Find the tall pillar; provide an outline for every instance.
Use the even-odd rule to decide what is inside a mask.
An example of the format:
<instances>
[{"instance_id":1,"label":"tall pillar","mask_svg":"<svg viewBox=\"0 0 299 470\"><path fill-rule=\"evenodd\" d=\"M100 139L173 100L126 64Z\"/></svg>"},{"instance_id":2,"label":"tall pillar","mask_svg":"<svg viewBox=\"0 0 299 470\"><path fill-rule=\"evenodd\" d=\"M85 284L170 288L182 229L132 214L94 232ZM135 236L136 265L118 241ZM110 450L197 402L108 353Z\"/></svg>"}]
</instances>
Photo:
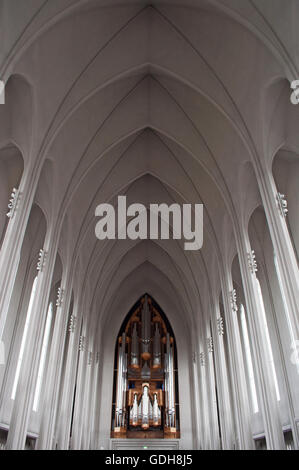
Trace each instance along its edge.
<instances>
[{"instance_id":1,"label":"tall pillar","mask_svg":"<svg viewBox=\"0 0 299 470\"><path fill-rule=\"evenodd\" d=\"M209 406L208 393L209 393L207 380L206 367L206 353L204 347L202 347L199 354L199 363L198 365L199 379L201 390L200 394L202 398L202 418L203 438L202 440L203 450L210 450L212 446L211 439L211 433L209 415Z\"/></svg>"},{"instance_id":2,"label":"tall pillar","mask_svg":"<svg viewBox=\"0 0 299 470\"><path fill-rule=\"evenodd\" d=\"M76 391L74 408L73 421L72 435L71 440L71 450L81 450L82 421L83 413L82 406L83 408L84 398L85 382L86 378L88 359L88 348L89 344L87 334L87 328L83 322L83 326L80 338L79 344L78 375L77 373Z\"/></svg>"},{"instance_id":3,"label":"tall pillar","mask_svg":"<svg viewBox=\"0 0 299 470\"><path fill-rule=\"evenodd\" d=\"M97 450L94 444L93 437L95 432L94 425L95 420L94 419L97 414L97 404L98 396L97 392L98 376L98 372L99 354L97 351L96 344L94 341L94 346L93 348L94 352L92 360L91 373L91 383L89 401L90 405L87 409L86 428L87 429L86 436L87 434L86 443L86 447L88 444L88 449L93 450Z\"/></svg>"},{"instance_id":4,"label":"tall pillar","mask_svg":"<svg viewBox=\"0 0 299 470\"><path fill-rule=\"evenodd\" d=\"M53 441L55 430L55 424L58 405L59 391L61 379L63 355L69 319L69 313L72 291L71 281L69 277L69 273L64 270L61 282L63 297L57 300L57 307L53 334L51 344L47 371L47 375L45 379L45 383L44 396L41 402L42 414L37 445L37 449L46 450L51 450L53 447ZM63 286L67 286L65 290Z\"/></svg>"},{"instance_id":5,"label":"tall pillar","mask_svg":"<svg viewBox=\"0 0 299 470\"><path fill-rule=\"evenodd\" d=\"M80 435L81 447L82 450L90 450L89 429L89 417L90 409L92 405L92 397L91 393L93 388L93 377L94 359L94 355L93 348L89 346L89 350L87 356L87 363L86 374L84 384L84 388L82 402L82 424L80 428L81 436Z\"/></svg>"},{"instance_id":6,"label":"tall pillar","mask_svg":"<svg viewBox=\"0 0 299 470\"><path fill-rule=\"evenodd\" d=\"M77 373L80 338L81 331L80 327L82 319L82 314L81 303L78 302L76 291L75 292L73 315L73 325L70 332L67 355L65 366L63 381L61 385L61 399L59 405L59 409L57 417L55 434L57 439L58 450L69 450L70 438L71 424L75 386Z\"/></svg>"},{"instance_id":7,"label":"tall pillar","mask_svg":"<svg viewBox=\"0 0 299 470\"><path fill-rule=\"evenodd\" d=\"M48 304L53 273L56 259L57 245L52 239L52 233L48 232L46 236L45 245L45 251L47 254L47 260L43 269L39 271L37 281L36 295L33 304L28 336L25 347L23 360L14 403L6 447L9 450L20 450L24 449L27 435L29 419L32 411L39 366L39 361L41 353L43 339L43 335L48 309Z\"/></svg>"},{"instance_id":8,"label":"tall pillar","mask_svg":"<svg viewBox=\"0 0 299 470\"><path fill-rule=\"evenodd\" d=\"M237 312L237 306L231 273L228 269L227 271L223 287L223 297L226 319L228 342L230 354L229 353L232 373L234 401L238 438L238 448L243 449L254 449L254 445L253 436L250 423L251 419L250 414L249 401L247 391L247 387L243 360L241 343L238 325Z\"/></svg>"},{"instance_id":9,"label":"tall pillar","mask_svg":"<svg viewBox=\"0 0 299 470\"><path fill-rule=\"evenodd\" d=\"M94 386L94 415L92 416L91 437L91 446L93 450L99 450L99 426L100 418L99 420L101 405L101 395L102 391L101 387L102 379L102 375L100 372L102 369L102 354L101 347L99 343L97 343L96 351L97 349L96 358L96 374ZM96 329L95 334L95 338L99 338L100 334L98 329Z\"/></svg>"},{"instance_id":10,"label":"tall pillar","mask_svg":"<svg viewBox=\"0 0 299 470\"><path fill-rule=\"evenodd\" d=\"M283 206L284 202L277 190L271 170L265 164L263 170L259 176L258 180L264 209L268 223L270 233L274 250L276 254L282 282L282 287L287 305L295 338L299 340L299 270L291 239L286 222L286 213Z\"/></svg>"},{"instance_id":11,"label":"tall pillar","mask_svg":"<svg viewBox=\"0 0 299 470\"><path fill-rule=\"evenodd\" d=\"M83 398L81 436L81 448L84 450L89 450L92 446L91 429L93 425L93 418L96 411L95 395L96 395L95 381L97 376L98 363L99 357L96 352L96 338L95 333L97 326L98 316L95 311L94 314L89 314L89 327L88 332L89 344L87 360L87 368Z\"/></svg>"},{"instance_id":12,"label":"tall pillar","mask_svg":"<svg viewBox=\"0 0 299 470\"><path fill-rule=\"evenodd\" d=\"M210 417L211 439L211 448L214 450L219 450L220 446L220 440L218 420L217 403L215 384L215 376L213 355L214 353L214 344L212 335L209 324L206 324L206 331L207 332L206 339L206 368L207 378L209 390L209 405Z\"/></svg>"},{"instance_id":13,"label":"tall pillar","mask_svg":"<svg viewBox=\"0 0 299 470\"><path fill-rule=\"evenodd\" d=\"M274 379L268 363L269 356L265 339L265 334L260 313L260 302L257 288L256 277L256 264L252 258L252 251L247 233L244 229L242 238L237 239L239 260L242 277L248 317L248 323L252 346L252 350L256 372L258 393L260 399L260 403L265 429L265 433L268 449L273 450L285 449L285 445L282 427L280 420L279 412L275 389Z\"/></svg>"},{"instance_id":14,"label":"tall pillar","mask_svg":"<svg viewBox=\"0 0 299 470\"><path fill-rule=\"evenodd\" d=\"M193 375L193 383L194 397L194 401L193 405L195 414L196 432L196 441L195 448L200 451L203 447L202 443L203 429L202 422L203 416L202 418L201 401L201 396L198 378L198 374L196 360L196 352L192 352Z\"/></svg>"},{"instance_id":15,"label":"tall pillar","mask_svg":"<svg viewBox=\"0 0 299 470\"><path fill-rule=\"evenodd\" d=\"M212 328L214 343L215 364L216 372L216 377L218 392L219 408L222 446L223 450L232 450L234 443L234 432L233 411L231 405L229 384L228 373L225 355L224 342L223 337L225 333L224 328L223 319L220 314L219 305L219 300L215 300L214 305L216 315L212 319Z\"/></svg>"}]
</instances>

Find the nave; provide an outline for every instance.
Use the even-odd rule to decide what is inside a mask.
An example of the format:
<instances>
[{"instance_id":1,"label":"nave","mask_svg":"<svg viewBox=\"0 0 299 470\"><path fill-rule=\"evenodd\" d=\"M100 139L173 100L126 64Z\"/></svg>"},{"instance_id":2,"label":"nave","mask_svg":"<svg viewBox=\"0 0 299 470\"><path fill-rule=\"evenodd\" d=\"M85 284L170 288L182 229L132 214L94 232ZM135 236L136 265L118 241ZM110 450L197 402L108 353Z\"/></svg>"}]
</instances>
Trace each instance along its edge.
<instances>
[{"instance_id":1,"label":"nave","mask_svg":"<svg viewBox=\"0 0 299 470\"><path fill-rule=\"evenodd\" d=\"M0 5L0 79L5 83L5 103L0 105L0 449L73 450L133 449L142 447L186 450L299 449L299 355L298 255L299 249L298 192L299 170L299 108L297 104L299 71L299 5L297 0L1 0ZM185 251L183 239L129 239L99 240L95 235L97 205L107 203L116 208L119 196L127 196L127 204L203 205L203 245L200 250ZM175 233L171 217L167 228Z\"/></svg>"}]
</instances>

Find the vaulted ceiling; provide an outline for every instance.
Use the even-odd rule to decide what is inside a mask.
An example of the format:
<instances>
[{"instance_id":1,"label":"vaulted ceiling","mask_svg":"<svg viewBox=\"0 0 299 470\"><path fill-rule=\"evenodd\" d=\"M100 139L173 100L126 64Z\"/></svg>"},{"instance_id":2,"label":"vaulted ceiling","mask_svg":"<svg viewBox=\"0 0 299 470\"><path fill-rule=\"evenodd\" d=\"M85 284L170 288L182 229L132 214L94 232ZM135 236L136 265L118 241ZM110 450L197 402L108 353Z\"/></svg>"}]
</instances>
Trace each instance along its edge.
<instances>
[{"instance_id":1,"label":"vaulted ceiling","mask_svg":"<svg viewBox=\"0 0 299 470\"><path fill-rule=\"evenodd\" d=\"M119 308L128 309L145 292L152 294L164 309L185 315L187 327L191 330L198 315L210 307L212 292L220 294L223 263L231 264L236 253L236 237L260 202L256 173L270 166L277 148L288 142L298 145L292 123L289 82L299 76L299 27L292 19L298 17L298 1L288 0L287 10L283 0L183 0L179 1L111 0L27 0L23 2L11 0L0 2L3 39L0 74L6 81L6 123L0 132L0 147L10 142L21 150L26 173L40 175L35 200L45 215L48 225L60 236L59 251L63 266L69 266L74 272L74 288L85 294L84 308L95 313L103 323ZM118 195L127 195L128 203L137 202L148 204L153 202L204 203L204 244L201 252L186 252L180 241L98 241L95 236L95 207L102 202L115 203Z\"/></svg>"}]
</instances>

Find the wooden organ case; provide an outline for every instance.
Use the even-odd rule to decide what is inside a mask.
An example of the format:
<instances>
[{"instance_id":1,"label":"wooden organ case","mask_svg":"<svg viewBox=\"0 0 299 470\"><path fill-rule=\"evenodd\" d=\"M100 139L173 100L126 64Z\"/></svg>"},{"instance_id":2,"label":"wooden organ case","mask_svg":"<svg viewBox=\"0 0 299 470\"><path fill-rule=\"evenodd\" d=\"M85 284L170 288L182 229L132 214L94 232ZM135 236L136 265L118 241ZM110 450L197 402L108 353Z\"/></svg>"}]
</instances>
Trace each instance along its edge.
<instances>
[{"instance_id":1,"label":"wooden organ case","mask_svg":"<svg viewBox=\"0 0 299 470\"><path fill-rule=\"evenodd\" d=\"M123 327L119 336L116 351L116 366L114 378L114 391L111 438L179 438L179 416L175 340L171 329L160 310L151 297L145 295L138 303Z\"/></svg>"}]
</instances>

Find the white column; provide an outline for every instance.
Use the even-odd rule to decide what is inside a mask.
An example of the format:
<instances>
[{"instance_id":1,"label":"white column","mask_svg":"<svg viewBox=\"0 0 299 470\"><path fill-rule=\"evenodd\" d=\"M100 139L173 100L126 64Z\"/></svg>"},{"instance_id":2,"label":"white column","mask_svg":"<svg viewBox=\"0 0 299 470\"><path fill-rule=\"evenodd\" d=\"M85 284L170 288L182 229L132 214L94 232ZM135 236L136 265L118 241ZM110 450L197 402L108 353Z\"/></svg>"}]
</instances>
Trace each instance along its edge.
<instances>
[{"instance_id":1,"label":"white column","mask_svg":"<svg viewBox=\"0 0 299 470\"><path fill-rule=\"evenodd\" d=\"M84 388L81 407L82 411L82 414L80 430L81 436L80 435L81 447L82 450L89 450L90 445L89 436L89 414L92 402L92 398L91 393L92 389L94 357L94 352L90 346L87 356L87 366L85 379L84 384Z\"/></svg>"},{"instance_id":2,"label":"white column","mask_svg":"<svg viewBox=\"0 0 299 470\"><path fill-rule=\"evenodd\" d=\"M94 349L93 360L91 368L91 379L90 394L88 402L89 404L87 412L86 429L87 427L86 438L86 444L90 450L95 450L93 438L95 430L94 427L95 419L97 412L97 403L98 397L97 393L98 375L98 368L99 354L96 350L95 344Z\"/></svg>"},{"instance_id":3,"label":"white column","mask_svg":"<svg viewBox=\"0 0 299 470\"><path fill-rule=\"evenodd\" d=\"M100 414L101 400L101 396L102 388L101 390L102 376L100 373L102 367L101 361L102 357L101 352L101 348L99 344L97 344L96 374L95 378L94 389L94 413L92 417L92 424L91 429L92 433L91 438L91 446L93 450L99 450L99 424L100 420L99 418ZM98 330L96 330L96 335L97 339L100 335Z\"/></svg>"},{"instance_id":4,"label":"white column","mask_svg":"<svg viewBox=\"0 0 299 470\"><path fill-rule=\"evenodd\" d=\"M216 313L215 318L212 318L212 327L214 342L215 365L216 371L216 378L218 386L218 396L220 420L222 444L223 450L232 450L234 443L234 425L232 403L231 405L228 372L225 354L224 340L223 338L226 333L224 330L224 324L223 319L220 313L219 305L219 301L217 298L214 303Z\"/></svg>"},{"instance_id":5,"label":"white column","mask_svg":"<svg viewBox=\"0 0 299 470\"><path fill-rule=\"evenodd\" d=\"M280 420L278 405L276 397L274 379L268 363L268 355L265 338L265 332L260 313L260 305L257 287L255 270L251 263L249 265L248 256L252 251L247 232L244 230L242 239L236 241L242 245L238 247L238 251L240 266L243 282L243 287L246 301L246 305L248 317L248 323L256 372L258 393L265 430L267 445L268 449L275 450L285 449L285 445L282 427Z\"/></svg>"},{"instance_id":6,"label":"white column","mask_svg":"<svg viewBox=\"0 0 299 470\"><path fill-rule=\"evenodd\" d=\"M279 206L278 193L271 169L265 166L258 179L260 191L272 241L273 247L276 254L281 275L282 285L289 312L293 330L296 339L299 339L299 271L297 262L290 236L286 222L285 215Z\"/></svg>"},{"instance_id":7,"label":"white column","mask_svg":"<svg viewBox=\"0 0 299 470\"><path fill-rule=\"evenodd\" d=\"M81 438L82 446L81 446L83 450L88 450L92 448L91 429L93 425L93 418L96 411L96 406L95 397L96 393L95 382L97 376L98 360L96 349L96 341L95 334L98 318L97 312L93 312L94 314L89 314L89 327L88 331L89 343L89 347L87 369L82 407L83 411L82 423L82 434ZM89 312L90 308L88 308Z\"/></svg>"},{"instance_id":8,"label":"white column","mask_svg":"<svg viewBox=\"0 0 299 470\"><path fill-rule=\"evenodd\" d=\"M208 391L206 375L206 354L203 347L201 347L199 355L198 362L199 381L201 390L200 392L202 399L202 423L203 435L202 440L203 450L211 450L211 445L210 426L208 409L209 405L208 396Z\"/></svg>"},{"instance_id":9,"label":"white column","mask_svg":"<svg viewBox=\"0 0 299 470\"><path fill-rule=\"evenodd\" d=\"M254 443L250 420L250 413L249 400L247 392L247 387L242 354L242 350L239 332L237 314L237 307L233 301L234 289L230 271L228 269L227 271L223 288L223 299L226 316L227 333L228 339L230 361L231 365L233 388L235 412L238 437L238 448L243 449L254 449Z\"/></svg>"},{"instance_id":10,"label":"white column","mask_svg":"<svg viewBox=\"0 0 299 470\"><path fill-rule=\"evenodd\" d=\"M70 333L67 356L65 367L64 376L62 385L61 400L59 404L59 410L57 419L55 435L57 436L58 450L69 450L71 422L75 385L78 359L79 347L80 331L82 316L81 302L80 305L77 300L77 296L75 291L73 315L76 320L75 327Z\"/></svg>"},{"instance_id":11,"label":"white column","mask_svg":"<svg viewBox=\"0 0 299 470\"><path fill-rule=\"evenodd\" d=\"M214 348L213 341L209 325L207 325L206 332L207 330L206 341L206 368L207 378L209 390L209 404L210 418L211 440L211 448L214 450L219 450L220 446L220 442L217 407L216 393L215 386L215 377L213 356L214 352Z\"/></svg>"},{"instance_id":12,"label":"white column","mask_svg":"<svg viewBox=\"0 0 299 470\"><path fill-rule=\"evenodd\" d=\"M65 295L62 299L62 303L58 303L56 313L54 328L51 345L47 373L45 380L45 385L44 394L41 403L42 414L38 440L37 441L37 449L45 450L49 450L53 448L53 441L55 430L55 424L58 405L59 391L61 379L63 355L66 337L68 333L69 313L72 291L71 281L68 277L68 273L65 270L62 277L61 285Z\"/></svg>"},{"instance_id":13,"label":"white column","mask_svg":"<svg viewBox=\"0 0 299 470\"><path fill-rule=\"evenodd\" d=\"M85 381L86 377L88 358L88 345L87 330L85 324L83 324L80 340L79 349L79 358L77 379L76 386L75 404L74 409L73 422L71 442L71 450L81 450L81 443L82 421L82 411L84 396Z\"/></svg>"},{"instance_id":14,"label":"white column","mask_svg":"<svg viewBox=\"0 0 299 470\"><path fill-rule=\"evenodd\" d=\"M194 397L194 401L193 405L194 409L196 426L196 449L199 450L203 449L202 442L203 429L202 422L203 418L202 414L201 405L201 395L199 386L198 375L196 360L197 353L193 351L192 355L193 371L193 381Z\"/></svg>"}]
</instances>

